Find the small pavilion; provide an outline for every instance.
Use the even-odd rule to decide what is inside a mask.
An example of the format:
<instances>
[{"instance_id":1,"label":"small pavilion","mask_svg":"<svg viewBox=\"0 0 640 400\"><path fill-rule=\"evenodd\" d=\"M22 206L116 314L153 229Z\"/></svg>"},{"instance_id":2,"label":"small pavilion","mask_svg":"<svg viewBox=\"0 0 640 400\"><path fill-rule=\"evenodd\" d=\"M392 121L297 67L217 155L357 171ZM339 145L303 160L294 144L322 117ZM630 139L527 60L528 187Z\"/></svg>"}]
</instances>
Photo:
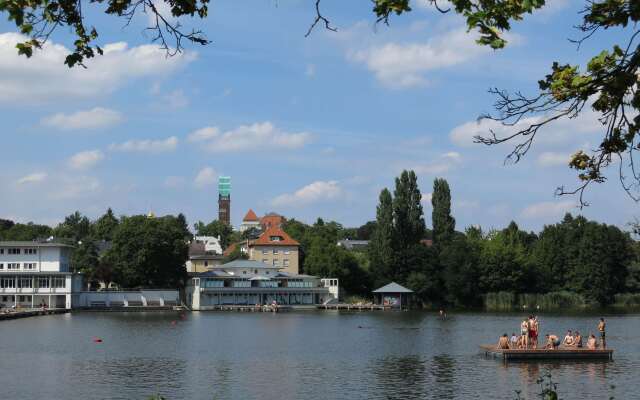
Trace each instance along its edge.
<instances>
[{"instance_id":1,"label":"small pavilion","mask_svg":"<svg viewBox=\"0 0 640 400\"><path fill-rule=\"evenodd\" d=\"M394 282L392 282L374 291L373 292L379 305L392 307L393 308L401 308L408 305L409 296L414 292Z\"/></svg>"}]
</instances>

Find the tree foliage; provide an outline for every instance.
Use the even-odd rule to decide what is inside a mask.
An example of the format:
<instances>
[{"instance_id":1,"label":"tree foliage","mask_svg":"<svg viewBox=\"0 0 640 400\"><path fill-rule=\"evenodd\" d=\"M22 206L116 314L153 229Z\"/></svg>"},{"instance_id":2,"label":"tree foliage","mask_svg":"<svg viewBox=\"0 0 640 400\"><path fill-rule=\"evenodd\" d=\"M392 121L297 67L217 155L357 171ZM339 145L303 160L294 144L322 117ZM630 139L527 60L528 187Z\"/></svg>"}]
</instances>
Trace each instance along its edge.
<instances>
[{"instance_id":1,"label":"tree foliage","mask_svg":"<svg viewBox=\"0 0 640 400\"><path fill-rule=\"evenodd\" d=\"M455 220L451 214L451 195L448 183L445 179L439 178L435 178L433 186L432 201L432 213L433 235L433 239L436 244L444 244L451 240L455 231Z\"/></svg>"},{"instance_id":2,"label":"tree foliage","mask_svg":"<svg viewBox=\"0 0 640 400\"><path fill-rule=\"evenodd\" d=\"M232 237L233 231L231 227L225 223L218 220L214 220L207 224L200 221L194 224L194 228L198 236L209 236L220 237L221 245L223 249L227 248L232 241Z\"/></svg>"},{"instance_id":3,"label":"tree foliage","mask_svg":"<svg viewBox=\"0 0 640 400\"><path fill-rule=\"evenodd\" d=\"M151 218L144 216L124 217L114 234L112 246L105 256L112 266L115 279L122 287L142 287L157 288L176 287L181 285L186 277L185 263L188 257L188 247L184 237L184 228L177 217L171 216L166 216L158 218Z\"/></svg>"}]
</instances>

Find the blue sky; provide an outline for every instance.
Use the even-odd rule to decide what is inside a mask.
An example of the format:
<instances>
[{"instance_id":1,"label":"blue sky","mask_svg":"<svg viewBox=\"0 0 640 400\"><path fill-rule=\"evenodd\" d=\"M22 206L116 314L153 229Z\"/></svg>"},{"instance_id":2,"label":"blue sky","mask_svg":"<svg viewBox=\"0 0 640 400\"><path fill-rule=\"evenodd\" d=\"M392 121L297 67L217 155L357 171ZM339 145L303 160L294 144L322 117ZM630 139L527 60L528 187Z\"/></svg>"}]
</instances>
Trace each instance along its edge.
<instances>
[{"instance_id":1,"label":"blue sky","mask_svg":"<svg viewBox=\"0 0 640 400\"><path fill-rule=\"evenodd\" d=\"M29 61L18 58L13 47L19 38L11 24L0 21L0 115L2 119L3 156L0 160L0 217L54 224L75 209L97 218L109 205L118 214L183 212L191 222L215 219L217 212L216 177L232 175L232 220L237 225L249 207L261 214L272 210L310 223L318 216L355 227L375 217L376 195L406 167L417 171L429 225L431 209L429 198L434 177L446 177L452 189L453 206L459 229L472 224L500 228L513 219L526 229L536 230L575 209L576 197L553 197L556 186L571 187L578 182L565 163L571 153L597 145L600 130L592 114L553 126L542 132L532 152L517 165L502 165L511 145L489 148L471 143L471 137L489 128L474 122L479 114L490 111L494 99L486 91L491 87L535 93L536 82L546 74L552 61L582 62L622 37L618 31L594 37L579 50L566 39L577 37L579 1L555 0L547 9L514 26L507 49L496 52L475 45L460 16L436 14L430 7L414 2L414 13L391 19L391 26L375 25L369 2L323 1L323 11L339 32L329 32L319 27L307 38L303 37L315 15L310 1L214 1L209 19L182 22L202 29L213 43L205 47L188 44L185 54L167 59L142 32L148 21L143 14L125 29L122 22L93 11L90 16L100 32L106 55L88 63L88 69L69 70L61 64L71 38L61 29L42 52ZM637 205L623 193L614 170L608 183L588 190L586 216L623 227L636 216Z\"/></svg>"}]
</instances>

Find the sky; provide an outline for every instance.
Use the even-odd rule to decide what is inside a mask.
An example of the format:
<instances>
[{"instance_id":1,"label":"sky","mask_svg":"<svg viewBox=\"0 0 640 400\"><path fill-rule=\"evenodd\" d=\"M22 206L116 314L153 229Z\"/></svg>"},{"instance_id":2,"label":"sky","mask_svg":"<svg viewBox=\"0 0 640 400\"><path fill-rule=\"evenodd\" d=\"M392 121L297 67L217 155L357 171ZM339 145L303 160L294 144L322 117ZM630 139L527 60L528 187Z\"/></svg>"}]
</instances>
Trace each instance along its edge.
<instances>
[{"instance_id":1,"label":"sky","mask_svg":"<svg viewBox=\"0 0 640 400\"><path fill-rule=\"evenodd\" d=\"M200 28L212 43L206 46L187 44L184 52L171 58L150 41L148 16L140 14L126 28L122 20L101 14L98 4L86 11L89 24L97 27L105 54L87 62L87 68L69 69L62 64L74 38L63 28L30 61L17 55L14 45L21 38L4 13L0 25L0 106L2 150L0 161L0 218L54 225L76 210L96 219L110 206L116 214L185 214L190 223L217 219L217 176L232 176L232 223L237 226L250 207L259 215L272 211L310 223L319 217L355 227L374 219L379 190L392 187L402 169L413 169L418 175L427 225L431 226L431 194L434 177L446 178L452 190L453 213L459 230L475 224L487 229L502 228L514 219L522 228L537 231L569 211L624 228L637 216L637 204L625 194L613 169L606 184L591 187L585 195L590 207L578 210L576 197L553 195L557 186L576 187L578 178L566 165L571 153L596 146L603 130L591 111L574 120L562 121L542 131L528 155L516 165L503 163L513 144L490 147L473 143L473 135L487 133L492 124L476 122L479 115L491 111L495 98L486 91L493 87L532 94L554 60L580 64L625 36L619 32L599 33L578 48L567 39L580 37L574 27L582 1L554 0L543 10L513 25L506 50L494 51L474 44L476 34L467 32L462 17L437 12L424 1L413 1L414 12L390 19L390 25L376 24L369 1L322 0L323 13L338 32L317 27L308 37L304 37L316 14L312 2L305 0L245 1L213 1L207 20L180 19L183 26Z\"/></svg>"}]
</instances>

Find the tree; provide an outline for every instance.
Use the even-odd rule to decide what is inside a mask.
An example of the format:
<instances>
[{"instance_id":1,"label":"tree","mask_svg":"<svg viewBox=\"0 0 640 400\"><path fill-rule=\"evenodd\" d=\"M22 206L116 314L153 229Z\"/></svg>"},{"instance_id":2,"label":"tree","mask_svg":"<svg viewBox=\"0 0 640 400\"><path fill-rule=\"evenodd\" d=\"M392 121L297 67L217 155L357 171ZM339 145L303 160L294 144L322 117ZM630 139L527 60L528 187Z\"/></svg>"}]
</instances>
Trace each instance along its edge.
<instances>
[{"instance_id":1,"label":"tree","mask_svg":"<svg viewBox=\"0 0 640 400\"><path fill-rule=\"evenodd\" d=\"M111 208L108 208L104 215L103 215L94 222L93 228L96 239L101 240L111 241L115 230L119 223L118 219L115 216Z\"/></svg>"},{"instance_id":2,"label":"tree","mask_svg":"<svg viewBox=\"0 0 640 400\"><path fill-rule=\"evenodd\" d=\"M58 237L70 239L76 242L78 242L92 235L92 225L89 219L78 211L66 217L65 220L54 229L54 235Z\"/></svg>"},{"instance_id":3,"label":"tree","mask_svg":"<svg viewBox=\"0 0 640 400\"><path fill-rule=\"evenodd\" d=\"M357 239L362 240L370 240L372 237L377 225L376 221L368 221L368 222L358 228L357 229Z\"/></svg>"},{"instance_id":4,"label":"tree","mask_svg":"<svg viewBox=\"0 0 640 400\"><path fill-rule=\"evenodd\" d=\"M376 228L373 233L371 241L368 247L369 255L371 266L371 271L374 281L375 286L381 286L394 279L393 273L394 255L394 249L393 245L394 237L394 233L392 195L386 188L381 191L377 208L376 217Z\"/></svg>"},{"instance_id":5,"label":"tree","mask_svg":"<svg viewBox=\"0 0 640 400\"><path fill-rule=\"evenodd\" d=\"M106 254L107 258L113 267L114 280L123 287L173 288L181 285L186 277L185 263L188 257L188 247L184 237L184 229L177 217L167 216L159 218L150 218L143 215L123 218L113 236L113 244Z\"/></svg>"},{"instance_id":6,"label":"tree","mask_svg":"<svg viewBox=\"0 0 640 400\"><path fill-rule=\"evenodd\" d=\"M405 171L401 173L400 177L396 178L396 186L394 191L393 206L393 215L396 239L399 245L402 247L420 243L424 236L425 230L425 224L423 214L423 209L421 203L422 197L417 182L417 177L414 171Z\"/></svg>"},{"instance_id":7,"label":"tree","mask_svg":"<svg viewBox=\"0 0 640 400\"><path fill-rule=\"evenodd\" d=\"M18 223L14 225L12 220L10 224L5 224L5 226L11 226L7 229L0 229L0 240L31 241L41 239L45 239L51 236L52 230L49 226L36 224L31 222L24 224Z\"/></svg>"},{"instance_id":8,"label":"tree","mask_svg":"<svg viewBox=\"0 0 640 400\"><path fill-rule=\"evenodd\" d=\"M71 262L74 272L80 272L84 274L88 281L93 280L94 276L93 276L99 262L99 258L98 249L94 241L90 240L85 240L76 246L71 257Z\"/></svg>"},{"instance_id":9,"label":"tree","mask_svg":"<svg viewBox=\"0 0 640 400\"><path fill-rule=\"evenodd\" d=\"M223 261L222 259L223 264L228 263L237 259L248 259L248 255L247 254L242 252L240 248L240 246L236 245L230 253L223 257Z\"/></svg>"},{"instance_id":10,"label":"tree","mask_svg":"<svg viewBox=\"0 0 640 400\"><path fill-rule=\"evenodd\" d=\"M446 243L452 239L455 229L455 220L451 215L451 197L450 190L447 180L440 178L436 178L433 185L432 202L433 239L435 244Z\"/></svg>"},{"instance_id":11,"label":"tree","mask_svg":"<svg viewBox=\"0 0 640 400\"><path fill-rule=\"evenodd\" d=\"M468 239L466 236L457 236L439 247L439 253L438 258L442 273L443 286L445 290L443 294L446 302L458 306L477 306L480 302L480 289L478 286L478 280L480 276L480 272L478 266L478 258L480 251L479 244L473 237Z\"/></svg>"},{"instance_id":12,"label":"tree","mask_svg":"<svg viewBox=\"0 0 640 400\"><path fill-rule=\"evenodd\" d=\"M201 220L194 224L194 228L199 236L209 236L220 237L221 246L224 249L229 246L231 237L233 233L233 231L231 227L223 222L218 220L214 220L209 223L205 225Z\"/></svg>"}]
</instances>

